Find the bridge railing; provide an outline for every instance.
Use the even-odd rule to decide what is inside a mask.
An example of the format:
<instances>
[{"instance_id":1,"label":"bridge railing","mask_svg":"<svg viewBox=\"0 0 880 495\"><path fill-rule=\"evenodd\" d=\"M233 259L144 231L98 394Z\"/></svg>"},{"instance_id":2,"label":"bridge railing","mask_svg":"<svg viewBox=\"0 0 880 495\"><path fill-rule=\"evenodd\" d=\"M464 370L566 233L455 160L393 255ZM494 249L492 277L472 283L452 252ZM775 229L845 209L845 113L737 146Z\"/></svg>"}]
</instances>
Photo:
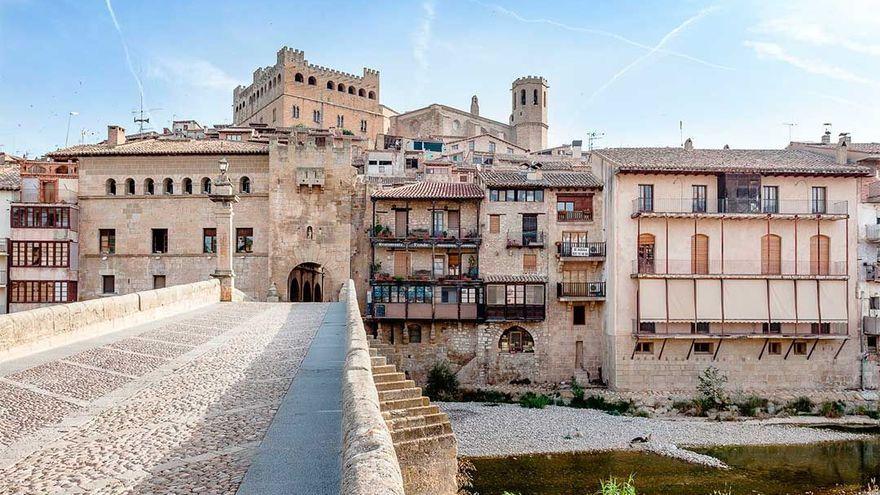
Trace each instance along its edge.
<instances>
[{"instance_id":1,"label":"bridge railing","mask_svg":"<svg viewBox=\"0 0 880 495\"><path fill-rule=\"evenodd\" d=\"M349 279L340 292L339 301L347 304L347 350L342 383L342 424L343 436L342 469L342 495L371 495L375 494L404 495L403 479L390 432L382 416L378 394L372 374L372 364L367 337L358 305L354 282Z\"/></svg>"}]
</instances>

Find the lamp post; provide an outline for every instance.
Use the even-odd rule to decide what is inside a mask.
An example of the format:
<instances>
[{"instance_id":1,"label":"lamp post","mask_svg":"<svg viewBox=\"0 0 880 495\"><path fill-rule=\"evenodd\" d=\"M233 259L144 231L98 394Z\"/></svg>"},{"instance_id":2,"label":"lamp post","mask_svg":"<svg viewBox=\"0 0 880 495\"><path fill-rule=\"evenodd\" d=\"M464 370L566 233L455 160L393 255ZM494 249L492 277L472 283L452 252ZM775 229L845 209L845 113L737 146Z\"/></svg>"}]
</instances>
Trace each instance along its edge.
<instances>
[{"instance_id":1,"label":"lamp post","mask_svg":"<svg viewBox=\"0 0 880 495\"><path fill-rule=\"evenodd\" d=\"M219 175L213 182L213 186L208 198L215 204L215 211L217 242L216 252L217 264L215 271L211 276L220 280L221 287L221 301L227 302L232 300L234 285L233 256L232 242L233 234L233 205L241 200L234 192L232 183L226 175L229 165L225 157L218 160Z\"/></svg>"}]
</instances>

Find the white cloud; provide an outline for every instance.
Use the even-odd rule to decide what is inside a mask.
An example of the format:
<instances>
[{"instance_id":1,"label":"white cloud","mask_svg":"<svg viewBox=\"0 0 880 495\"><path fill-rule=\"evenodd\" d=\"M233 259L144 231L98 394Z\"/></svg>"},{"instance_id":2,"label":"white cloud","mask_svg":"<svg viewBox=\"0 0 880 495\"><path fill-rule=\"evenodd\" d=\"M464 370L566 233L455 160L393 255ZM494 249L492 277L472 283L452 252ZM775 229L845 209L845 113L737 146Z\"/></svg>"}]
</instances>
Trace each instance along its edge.
<instances>
[{"instance_id":1,"label":"white cloud","mask_svg":"<svg viewBox=\"0 0 880 495\"><path fill-rule=\"evenodd\" d=\"M880 14L876 0L838 0L831 3L814 0L788 5L782 10L775 10L765 13L762 20L755 29L757 32L791 41L818 46L844 49L855 53L873 56L880 56L880 45L875 42L877 33L880 28Z\"/></svg>"},{"instance_id":2,"label":"white cloud","mask_svg":"<svg viewBox=\"0 0 880 495\"><path fill-rule=\"evenodd\" d=\"M240 83L221 69L206 60L188 57L184 58L159 57L154 59L148 70L148 76L175 84L181 84L200 89L230 91Z\"/></svg>"},{"instance_id":3,"label":"white cloud","mask_svg":"<svg viewBox=\"0 0 880 495\"><path fill-rule=\"evenodd\" d=\"M743 45L750 48L756 53L759 58L781 61L812 74L820 75L839 80L863 84L876 85L876 82L861 76L855 74L843 68L818 60L799 57L791 54L784 48L778 44L769 42L750 41L746 40Z\"/></svg>"}]
</instances>

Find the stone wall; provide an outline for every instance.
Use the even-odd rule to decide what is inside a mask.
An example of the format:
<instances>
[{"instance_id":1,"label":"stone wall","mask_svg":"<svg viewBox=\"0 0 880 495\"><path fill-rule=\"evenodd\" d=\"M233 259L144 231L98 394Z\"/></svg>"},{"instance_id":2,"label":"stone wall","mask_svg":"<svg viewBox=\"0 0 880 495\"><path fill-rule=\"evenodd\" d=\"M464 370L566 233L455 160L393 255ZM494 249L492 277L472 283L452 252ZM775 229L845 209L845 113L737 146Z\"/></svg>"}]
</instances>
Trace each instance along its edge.
<instances>
[{"instance_id":1,"label":"stone wall","mask_svg":"<svg viewBox=\"0 0 880 495\"><path fill-rule=\"evenodd\" d=\"M0 316L0 357L7 358L45 349L59 344L91 337L208 305L220 301L220 288L217 279L129 294L47 307Z\"/></svg>"},{"instance_id":2,"label":"stone wall","mask_svg":"<svg viewBox=\"0 0 880 495\"><path fill-rule=\"evenodd\" d=\"M343 452L342 495L369 495L379 493L391 495L404 495L403 481L391 435L382 414L377 390L373 378L370 351L359 308L353 282L349 280L340 292L339 299L348 305L348 346L343 375L342 395L343 405Z\"/></svg>"}]
</instances>

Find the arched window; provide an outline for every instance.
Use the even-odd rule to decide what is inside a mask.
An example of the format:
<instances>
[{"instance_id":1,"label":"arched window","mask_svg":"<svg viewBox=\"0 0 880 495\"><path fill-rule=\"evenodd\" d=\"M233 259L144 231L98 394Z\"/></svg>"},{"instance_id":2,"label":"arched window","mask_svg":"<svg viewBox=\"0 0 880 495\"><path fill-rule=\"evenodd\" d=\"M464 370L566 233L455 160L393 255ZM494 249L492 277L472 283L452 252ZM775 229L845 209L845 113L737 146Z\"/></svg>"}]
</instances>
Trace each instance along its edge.
<instances>
[{"instance_id":1,"label":"arched window","mask_svg":"<svg viewBox=\"0 0 880 495\"><path fill-rule=\"evenodd\" d=\"M638 272L645 274L653 274L655 271L654 265L655 257L655 239L654 235L645 233L646 234L640 234L638 240Z\"/></svg>"},{"instance_id":2,"label":"arched window","mask_svg":"<svg viewBox=\"0 0 880 495\"><path fill-rule=\"evenodd\" d=\"M312 226L307 226L306 233L306 239L314 239L314 234Z\"/></svg>"},{"instance_id":3,"label":"arched window","mask_svg":"<svg viewBox=\"0 0 880 495\"><path fill-rule=\"evenodd\" d=\"M521 89L520 104L523 106L527 105L526 104L526 93L525 89Z\"/></svg>"},{"instance_id":4,"label":"arched window","mask_svg":"<svg viewBox=\"0 0 880 495\"><path fill-rule=\"evenodd\" d=\"M421 343L422 333L421 326L416 324L410 324L407 328L408 331L409 343Z\"/></svg>"},{"instance_id":5,"label":"arched window","mask_svg":"<svg viewBox=\"0 0 880 495\"><path fill-rule=\"evenodd\" d=\"M546 107L547 105L547 93L548 92L544 91L543 96L543 106Z\"/></svg>"},{"instance_id":6,"label":"arched window","mask_svg":"<svg viewBox=\"0 0 880 495\"><path fill-rule=\"evenodd\" d=\"M184 178L183 181L183 193L186 194L191 194L193 193L192 180L191 178Z\"/></svg>"},{"instance_id":7,"label":"arched window","mask_svg":"<svg viewBox=\"0 0 880 495\"><path fill-rule=\"evenodd\" d=\"M515 353L524 352L529 353L534 352L534 341L530 333L521 327L515 326L504 331L500 337L498 345L499 351L504 352Z\"/></svg>"},{"instance_id":8,"label":"arched window","mask_svg":"<svg viewBox=\"0 0 880 495\"><path fill-rule=\"evenodd\" d=\"M310 76L308 79L308 85L316 85L316 79L314 76Z\"/></svg>"},{"instance_id":9,"label":"arched window","mask_svg":"<svg viewBox=\"0 0 880 495\"><path fill-rule=\"evenodd\" d=\"M534 90L533 91L533 105L538 105L539 103L539 93L537 89L536 89Z\"/></svg>"},{"instance_id":10,"label":"arched window","mask_svg":"<svg viewBox=\"0 0 880 495\"><path fill-rule=\"evenodd\" d=\"M348 89L348 94L353 95L355 95L355 88L353 86L349 86Z\"/></svg>"},{"instance_id":11,"label":"arched window","mask_svg":"<svg viewBox=\"0 0 880 495\"><path fill-rule=\"evenodd\" d=\"M241 193L248 194L251 192L251 183L250 179L246 176L242 176L240 180L239 188Z\"/></svg>"},{"instance_id":12,"label":"arched window","mask_svg":"<svg viewBox=\"0 0 880 495\"><path fill-rule=\"evenodd\" d=\"M135 183L134 179L130 178L129 178L125 180L125 194L130 195L134 195L135 193Z\"/></svg>"},{"instance_id":13,"label":"arched window","mask_svg":"<svg viewBox=\"0 0 880 495\"><path fill-rule=\"evenodd\" d=\"M204 194L210 194L211 192L211 179L204 177L201 181L201 192Z\"/></svg>"},{"instance_id":14,"label":"arched window","mask_svg":"<svg viewBox=\"0 0 880 495\"><path fill-rule=\"evenodd\" d=\"M335 88L334 84L332 81L328 81L326 85L326 88L330 90L336 89Z\"/></svg>"},{"instance_id":15,"label":"arched window","mask_svg":"<svg viewBox=\"0 0 880 495\"><path fill-rule=\"evenodd\" d=\"M363 97L367 96L366 95L365 89L361 88L358 91L358 96Z\"/></svg>"},{"instance_id":16,"label":"arched window","mask_svg":"<svg viewBox=\"0 0 880 495\"><path fill-rule=\"evenodd\" d=\"M69 173L68 171L68 167L65 165L60 165L62 166L58 166L55 170L55 173L59 175L65 175Z\"/></svg>"},{"instance_id":17,"label":"arched window","mask_svg":"<svg viewBox=\"0 0 880 495\"><path fill-rule=\"evenodd\" d=\"M368 94L368 99L376 99L376 96L374 91L369 91Z\"/></svg>"},{"instance_id":18,"label":"arched window","mask_svg":"<svg viewBox=\"0 0 880 495\"><path fill-rule=\"evenodd\" d=\"M781 240L780 236L772 234L767 234L762 237L761 244L761 274L781 274Z\"/></svg>"},{"instance_id":19,"label":"arched window","mask_svg":"<svg viewBox=\"0 0 880 495\"><path fill-rule=\"evenodd\" d=\"M829 263L830 237L823 235L815 235L811 237L810 263L812 275L829 275Z\"/></svg>"},{"instance_id":20,"label":"arched window","mask_svg":"<svg viewBox=\"0 0 880 495\"><path fill-rule=\"evenodd\" d=\"M304 82L304 78L303 74L299 73L296 73L294 77L295 82L299 83L303 83Z\"/></svg>"},{"instance_id":21,"label":"arched window","mask_svg":"<svg viewBox=\"0 0 880 495\"><path fill-rule=\"evenodd\" d=\"M174 194L174 186L173 179L169 178L165 178L163 182L163 193L167 195L171 195Z\"/></svg>"},{"instance_id":22,"label":"arched window","mask_svg":"<svg viewBox=\"0 0 880 495\"><path fill-rule=\"evenodd\" d=\"M703 234L694 234L691 239L691 274L709 274L709 237Z\"/></svg>"},{"instance_id":23,"label":"arched window","mask_svg":"<svg viewBox=\"0 0 880 495\"><path fill-rule=\"evenodd\" d=\"M106 180L106 194L109 195L115 195L117 194L116 187L116 181L111 178Z\"/></svg>"},{"instance_id":24,"label":"arched window","mask_svg":"<svg viewBox=\"0 0 880 495\"><path fill-rule=\"evenodd\" d=\"M153 195L155 192L155 188L153 179L149 178L144 180L144 194L149 195Z\"/></svg>"},{"instance_id":25,"label":"arched window","mask_svg":"<svg viewBox=\"0 0 880 495\"><path fill-rule=\"evenodd\" d=\"M337 87L338 92L345 92L345 86L342 84L338 84Z\"/></svg>"}]
</instances>

